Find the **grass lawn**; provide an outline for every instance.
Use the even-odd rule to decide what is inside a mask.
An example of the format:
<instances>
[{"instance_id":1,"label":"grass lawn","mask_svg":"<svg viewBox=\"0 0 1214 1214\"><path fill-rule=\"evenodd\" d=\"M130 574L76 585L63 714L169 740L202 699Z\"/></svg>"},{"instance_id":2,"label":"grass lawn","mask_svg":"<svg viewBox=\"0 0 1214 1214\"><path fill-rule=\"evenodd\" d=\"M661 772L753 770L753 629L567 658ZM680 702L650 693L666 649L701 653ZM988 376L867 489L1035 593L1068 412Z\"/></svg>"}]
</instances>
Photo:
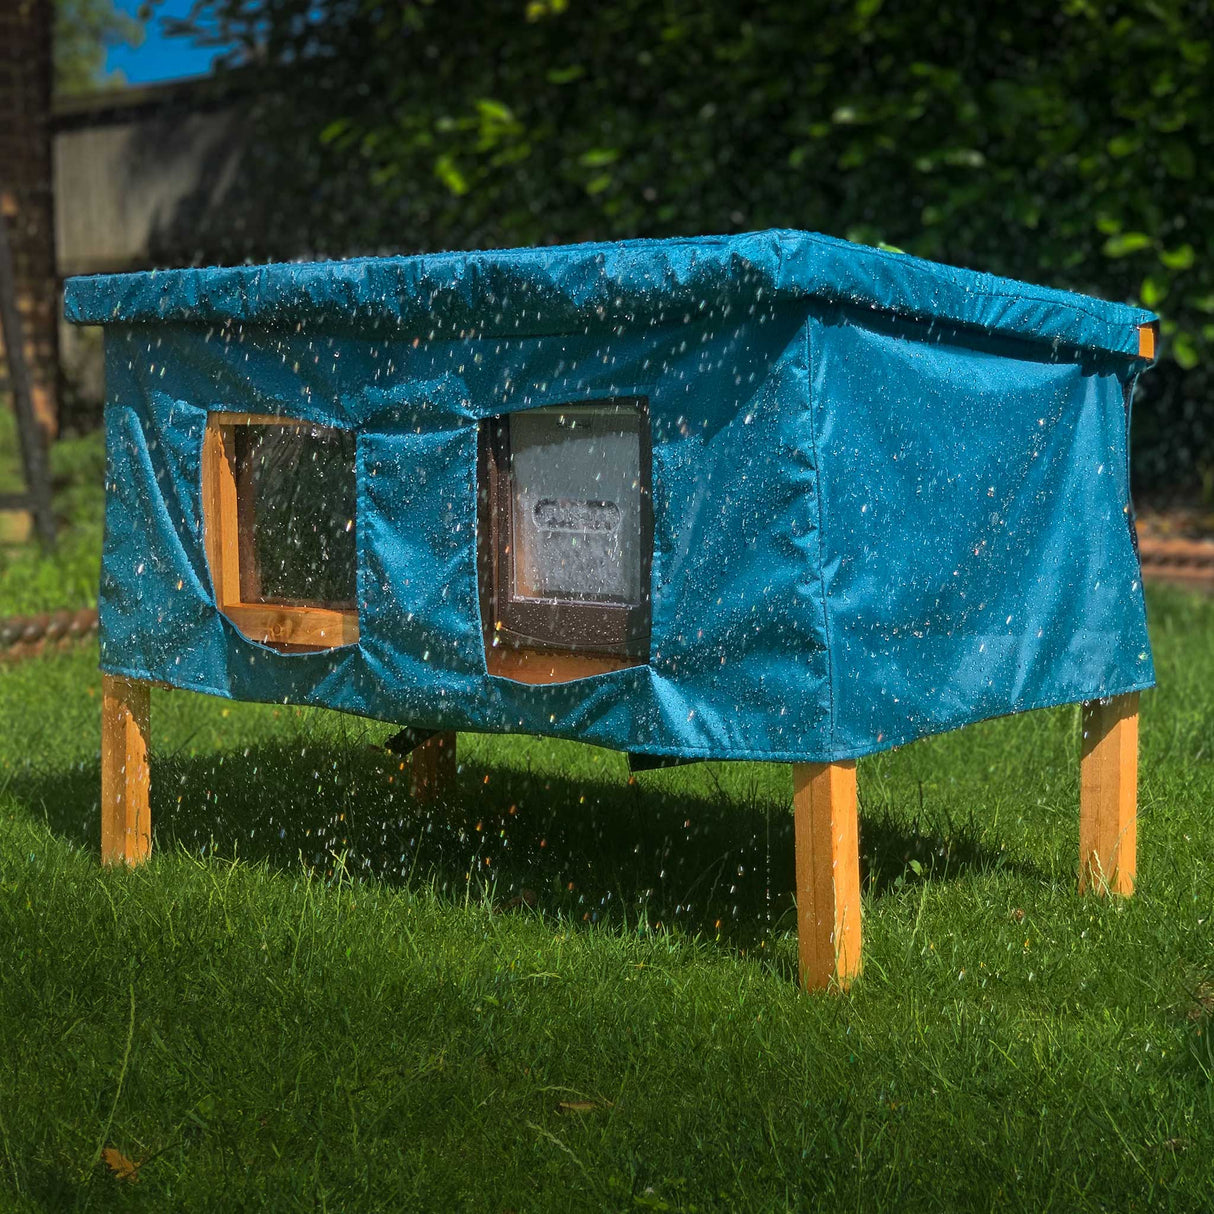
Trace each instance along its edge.
<instances>
[{"instance_id":1,"label":"grass lawn","mask_svg":"<svg viewBox=\"0 0 1214 1214\"><path fill-rule=\"evenodd\" d=\"M866 970L850 995L803 996L796 988L790 772L778 765L705 764L629 777L620 755L572 743L460 736L462 767L453 805L424 811L410 802L398 760L377 746L389 728L325 712L233 704L181 692L153 692L153 861L133 872L98 867L99 680L94 646L0 670L0 1211L67 1210L900 1210L1202 1210L1214 1205L1214 601L1153 589L1148 602L1162 690L1143 695L1138 894L1128 901L1077 897L1078 709L1066 708L991 722L860 763ZM102 1157L107 1148L140 1165L135 1184L119 1178ZM0 607L14 611L21 582L0 567Z\"/></svg>"},{"instance_id":2,"label":"grass lawn","mask_svg":"<svg viewBox=\"0 0 1214 1214\"><path fill-rule=\"evenodd\" d=\"M86 435L61 438L52 445L49 455L58 530L55 552L45 555L36 543L14 544L0 536L0 618L95 606L99 581L104 491L104 448L100 431ZM6 397L0 393L0 492L17 492L26 489L20 461L14 411Z\"/></svg>"}]
</instances>

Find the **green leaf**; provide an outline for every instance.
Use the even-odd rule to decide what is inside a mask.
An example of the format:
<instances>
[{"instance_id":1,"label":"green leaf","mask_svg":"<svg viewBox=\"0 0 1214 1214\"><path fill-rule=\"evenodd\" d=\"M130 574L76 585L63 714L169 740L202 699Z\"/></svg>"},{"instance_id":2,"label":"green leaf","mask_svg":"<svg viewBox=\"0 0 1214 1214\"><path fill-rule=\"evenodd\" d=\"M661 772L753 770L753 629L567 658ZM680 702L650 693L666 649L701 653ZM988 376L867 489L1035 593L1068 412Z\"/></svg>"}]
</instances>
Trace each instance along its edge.
<instances>
[{"instance_id":1,"label":"green leaf","mask_svg":"<svg viewBox=\"0 0 1214 1214\"><path fill-rule=\"evenodd\" d=\"M1104 244L1103 251L1106 256L1112 258L1118 258L1126 256L1151 246L1152 240L1147 234L1140 232L1129 232L1111 236Z\"/></svg>"},{"instance_id":2,"label":"green leaf","mask_svg":"<svg viewBox=\"0 0 1214 1214\"><path fill-rule=\"evenodd\" d=\"M1014 204L1016 217L1020 223L1031 230L1037 229L1040 223L1042 215L1040 207L1033 201L1022 199L1017 199Z\"/></svg>"},{"instance_id":3,"label":"green leaf","mask_svg":"<svg viewBox=\"0 0 1214 1214\"><path fill-rule=\"evenodd\" d=\"M1210 53L1210 43L1206 41L1191 41L1182 38L1178 44L1181 55L1187 62L1195 66L1203 66L1208 61Z\"/></svg>"},{"instance_id":4,"label":"green leaf","mask_svg":"<svg viewBox=\"0 0 1214 1214\"><path fill-rule=\"evenodd\" d=\"M1168 173L1173 177L1184 180L1189 180L1194 176L1196 169L1196 160L1192 150L1188 144L1179 142L1168 142L1163 145L1160 153L1163 164Z\"/></svg>"},{"instance_id":5,"label":"green leaf","mask_svg":"<svg viewBox=\"0 0 1214 1214\"><path fill-rule=\"evenodd\" d=\"M550 69L546 74L547 82L556 85L562 85L574 82L585 76L585 69L580 65L572 65L567 67Z\"/></svg>"},{"instance_id":6,"label":"green leaf","mask_svg":"<svg viewBox=\"0 0 1214 1214\"><path fill-rule=\"evenodd\" d=\"M1195 252L1191 244L1186 243L1172 250L1162 250L1159 255L1160 262L1168 269L1179 271L1186 270L1192 267L1195 261Z\"/></svg>"},{"instance_id":7,"label":"green leaf","mask_svg":"<svg viewBox=\"0 0 1214 1214\"><path fill-rule=\"evenodd\" d=\"M467 180L455 164L454 159L450 153L445 153L436 160L434 167L435 174L453 195L460 196L467 194L469 187Z\"/></svg>"},{"instance_id":8,"label":"green leaf","mask_svg":"<svg viewBox=\"0 0 1214 1214\"><path fill-rule=\"evenodd\" d=\"M1110 155L1116 158L1123 158L1137 152L1142 145L1142 137L1136 133L1125 133L1111 138L1106 146Z\"/></svg>"},{"instance_id":9,"label":"green leaf","mask_svg":"<svg viewBox=\"0 0 1214 1214\"><path fill-rule=\"evenodd\" d=\"M604 173L596 176L586 183L585 189L588 194L593 196L598 194L609 188L613 179L611 173Z\"/></svg>"},{"instance_id":10,"label":"green leaf","mask_svg":"<svg viewBox=\"0 0 1214 1214\"><path fill-rule=\"evenodd\" d=\"M331 122L321 130L319 137L321 143L327 145L333 143L346 133L350 126L349 119L340 118Z\"/></svg>"},{"instance_id":11,"label":"green leaf","mask_svg":"<svg viewBox=\"0 0 1214 1214\"><path fill-rule=\"evenodd\" d=\"M565 11L568 5L568 0L528 0L525 10L525 19L529 22L536 22L552 16L556 16Z\"/></svg>"},{"instance_id":12,"label":"green leaf","mask_svg":"<svg viewBox=\"0 0 1214 1214\"><path fill-rule=\"evenodd\" d=\"M504 104L493 99L483 98L476 101L476 107L482 119L504 123L513 123L514 116L511 110Z\"/></svg>"},{"instance_id":13,"label":"green leaf","mask_svg":"<svg viewBox=\"0 0 1214 1214\"><path fill-rule=\"evenodd\" d=\"M510 144L490 157L490 164L497 167L519 163L531 155L531 144L526 141L519 141Z\"/></svg>"},{"instance_id":14,"label":"green leaf","mask_svg":"<svg viewBox=\"0 0 1214 1214\"><path fill-rule=\"evenodd\" d=\"M880 231L872 225L862 224L847 229L845 233L845 239L853 243L869 245L878 245L882 239Z\"/></svg>"},{"instance_id":15,"label":"green leaf","mask_svg":"<svg viewBox=\"0 0 1214 1214\"><path fill-rule=\"evenodd\" d=\"M1173 73L1169 70L1165 70L1155 79L1150 88L1151 97L1160 98L1170 95L1176 91L1176 82Z\"/></svg>"},{"instance_id":16,"label":"green leaf","mask_svg":"<svg viewBox=\"0 0 1214 1214\"><path fill-rule=\"evenodd\" d=\"M960 148L947 150L944 154L944 159L947 164L960 167L979 168L984 166L986 162L983 154L975 149Z\"/></svg>"},{"instance_id":17,"label":"green leaf","mask_svg":"<svg viewBox=\"0 0 1214 1214\"><path fill-rule=\"evenodd\" d=\"M1186 332L1180 332L1176 336L1171 344L1171 353L1176 362L1185 370L1190 370L1196 367L1200 361L1200 356L1195 342L1190 334Z\"/></svg>"},{"instance_id":18,"label":"green leaf","mask_svg":"<svg viewBox=\"0 0 1214 1214\"><path fill-rule=\"evenodd\" d=\"M1166 297L1168 288L1166 282L1154 277L1148 277L1143 280L1140 288L1139 295L1142 305L1155 311Z\"/></svg>"},{"instance_id":19,"label":"green leaf","mask_svg":"<svg viewBox=\"0 0 1214 1214\"><path fill-rule=\"evenodd\" d=\"M615 163L620 158L620 150L615 148L594 148L583 153L579 158L579 164L588 168L601 168Z\"/></svg>"},{"instance_id":20,"label":"green leaf","mask_svg":"<svg viewBox=\"0 0 1214 1214\"><path fill-rule=\"evenodd\" d=\"M1173 133L1182 129L1188 124L1188 113L1182 108L1171 112L1157 111L1151 115L1151 125L1158 131L1162 133Z\"/></svg>"},{"instance_id":21,"label":"green leaf","mask_svg":"<svg viewBox=\"0 0 1214 1214\"><path fill-rule=\"evenodd\" d=\"M389 163L379 167L372 172L370 177L372 184L383 187L401 174L401 166L397 163Z\"/></svg>"}]
</instances>

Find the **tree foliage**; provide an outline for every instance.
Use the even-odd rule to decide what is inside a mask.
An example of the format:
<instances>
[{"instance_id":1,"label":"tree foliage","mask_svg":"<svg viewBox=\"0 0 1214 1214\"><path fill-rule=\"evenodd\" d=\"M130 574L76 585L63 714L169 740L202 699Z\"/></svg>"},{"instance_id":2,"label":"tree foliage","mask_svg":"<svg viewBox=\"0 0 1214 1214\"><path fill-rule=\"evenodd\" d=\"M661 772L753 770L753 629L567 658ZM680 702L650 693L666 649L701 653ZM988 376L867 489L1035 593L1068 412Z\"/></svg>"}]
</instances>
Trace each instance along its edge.
<instances>
[{"instance_id":1,"label":"tree foliage","mask_svg":"<svg viewBox=\"0 0 1214 1214\"><path fill-rule=\"evenodd\" d=\"M230 59L256 63L263 91L258 118L290 156L266 163L292 179L291 221L315 250L464 247L790 226L827 231L961 265L1145 304L1163 314L1165 347L1182 369L1194 369L1214 348L1214 12L1208 0L1065 0L1052 5L985 6L946 0L824 2L800 0L524 0L488 5L471 0L407 3L389 0L198 0L182 32L237 47Z\"/></svg>"},{"instance_id":2,"label":"tree foliage","mask_svg":"<svg viewBox=\"0 0 1214 1214\"><path fill-rule=\"evenodd\" d=\"M125 79L121 72L107 72L105 66L108 49L121 45L137 45L143 40L144 28L141 22L116 9L113 0L55 0L54 59L55 91L62 96L122 85Z\"/></svg>"}]
</instances>

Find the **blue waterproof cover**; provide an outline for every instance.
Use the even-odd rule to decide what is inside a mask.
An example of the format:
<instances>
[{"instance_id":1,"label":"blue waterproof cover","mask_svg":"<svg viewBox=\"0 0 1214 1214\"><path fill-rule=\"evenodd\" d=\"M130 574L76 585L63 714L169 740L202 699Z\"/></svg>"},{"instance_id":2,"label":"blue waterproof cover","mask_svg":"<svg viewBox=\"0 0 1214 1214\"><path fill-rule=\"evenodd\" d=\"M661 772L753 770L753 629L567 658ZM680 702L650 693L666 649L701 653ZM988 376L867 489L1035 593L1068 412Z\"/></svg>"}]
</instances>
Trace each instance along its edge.
<instances>
[{"instance_id":1,"label":"blue waterproof cover","mask_svg":"<svg viewBox=\"0 0 1214 1214\"><path fill-rule=\"evenodd\" d=\"M1139 370L1138 329L1151 313L798 232L772 231L741 236L72 278L65 294L69 320L106 326L107 514L101 590L101 663L105 671L241 699L314 703L421 727L550 734L658 756L826 761L852 757L995 715L1137 690L1154 684L1128 490L1127 405ZM487 674L477 587L477 436L480 419L535 407L622 396L648 398L653 444L652 642L648 664L558 685L534 686ZM283 654L243 638L217 609L202 540L201 447L208 410L284 414L357 432L358 643L321 654Z\"/></svg>"}]
</instances>

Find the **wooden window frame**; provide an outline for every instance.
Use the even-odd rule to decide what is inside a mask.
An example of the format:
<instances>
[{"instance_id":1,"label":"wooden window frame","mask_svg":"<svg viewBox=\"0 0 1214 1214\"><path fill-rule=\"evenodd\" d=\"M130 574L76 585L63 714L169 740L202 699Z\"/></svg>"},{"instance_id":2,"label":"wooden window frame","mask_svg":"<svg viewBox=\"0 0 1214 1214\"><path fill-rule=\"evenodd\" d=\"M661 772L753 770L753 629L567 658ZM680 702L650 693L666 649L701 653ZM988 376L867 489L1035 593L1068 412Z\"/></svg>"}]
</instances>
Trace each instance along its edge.
<instances>
[{"instance_id":1,"label":"wooden window frame","mask_svg":"<svg viewBox=\"0 0 1214 1214\"><path fill-rule=\"evenodd\" d=\"M246 602L241 595L241 565L252 561L251 519L239 493L236 454L237 432L241 427L278 425L309 427L316 425L307 419L274 415L228 412L210 412L207 419L202 454L202 500L204 545L218 608L245 637L284 652L316 652L356 643L359 637L358 609L342 605ZM316 429L331 430L338 428L317 425Z\"/></svg>"},{"instance_id":2,"label":"wooden window frame","mask_svg":"<svg viewBox=\"0 0 1214 1214\"><path fill-rule=\"evenodd\" d=\"M564 599L541 601L516 599L513 592L513 569L508 550L513 531L512 498L510 487L510 414L481 420L478 450L478 571L486 660L489 673L527 683L558 683L648 663L651 632L651 577L653 538L652 481L652 447L647 398L638 396L567 402L568 409L630 406L640 414L641 604L626 605Z\"/></svg>"}]
</instances>

